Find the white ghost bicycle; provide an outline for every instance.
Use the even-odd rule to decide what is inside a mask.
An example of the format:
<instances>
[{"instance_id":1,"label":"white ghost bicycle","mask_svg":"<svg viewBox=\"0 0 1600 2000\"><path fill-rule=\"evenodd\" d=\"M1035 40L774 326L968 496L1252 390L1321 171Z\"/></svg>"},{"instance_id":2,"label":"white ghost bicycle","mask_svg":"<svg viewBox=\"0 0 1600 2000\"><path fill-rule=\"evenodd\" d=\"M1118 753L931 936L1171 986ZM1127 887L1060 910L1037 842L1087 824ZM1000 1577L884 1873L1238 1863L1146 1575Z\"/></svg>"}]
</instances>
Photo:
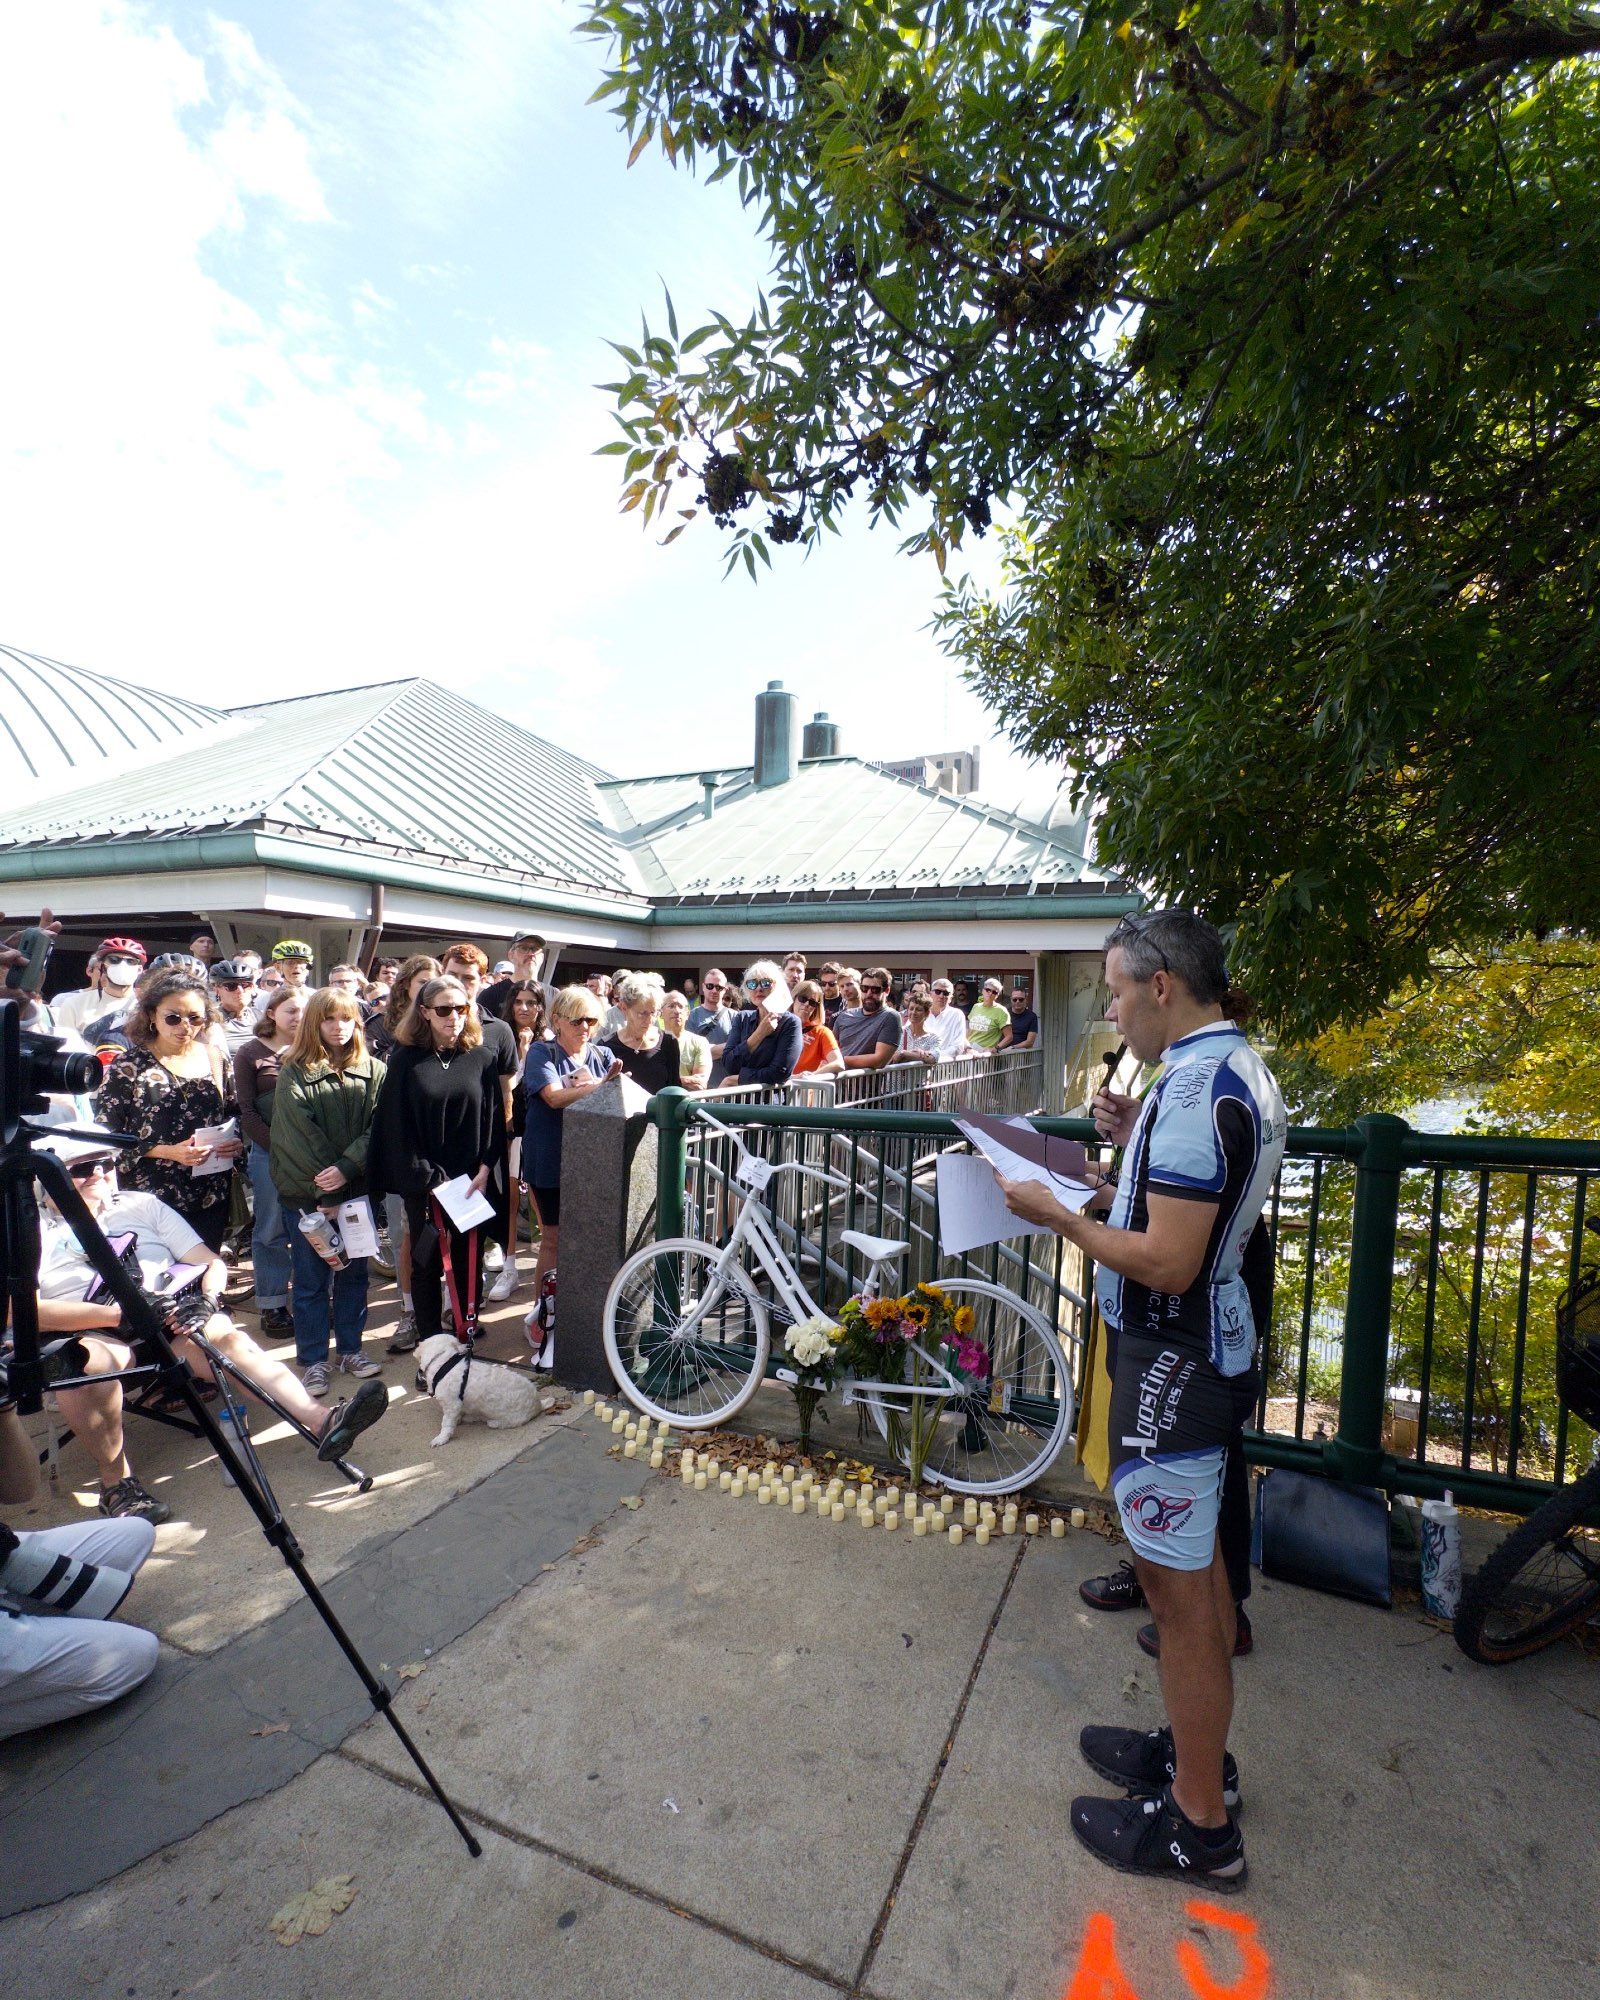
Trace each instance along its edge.
<instances>
[{"instance_id":1,"label":"white ghost bicycle","mask_svg":"<svg viewBox=\"0 0 1600 2000\"><path fill-rule=\"evenodd\" d=\"M663 1239L634 1254L618 1271L605 1302L603 1336L609 1363L621 1391L639 1411L688 1430L708 1428L735 1418L768 1376L783 1377L772 1365L771 1323L785 1327L822 1315L756 1195L782 1174L802 1172L848 1194L850 1182L800 1161L771 1164L750 1152L725 1122L700 1105L693 1114L732 1140L740 1162L727 1190L739 1211L722 1247L691 1237ZM926 1464L928 1477L964 1495L1014 1492L1040 1476L1057 1457L1072 1422L1072 1373L1055 1329L1040 1311L1002 1286L970 1277L936 1282L956 1305L969 1305L992 1372L977 1386L952 1375L924 1352L932 1374L925 1386L857 1380L842 1384L841 1401L863 1403L887 1439L891 1418L912 1394L944 1399ZM868 1262L862 1299L879 1296L910 1247L905 1243L846 1228L836 1238ZM770 1301L755 1281L759 1272L770 1287Z\"/></svg>"}]
</instances>

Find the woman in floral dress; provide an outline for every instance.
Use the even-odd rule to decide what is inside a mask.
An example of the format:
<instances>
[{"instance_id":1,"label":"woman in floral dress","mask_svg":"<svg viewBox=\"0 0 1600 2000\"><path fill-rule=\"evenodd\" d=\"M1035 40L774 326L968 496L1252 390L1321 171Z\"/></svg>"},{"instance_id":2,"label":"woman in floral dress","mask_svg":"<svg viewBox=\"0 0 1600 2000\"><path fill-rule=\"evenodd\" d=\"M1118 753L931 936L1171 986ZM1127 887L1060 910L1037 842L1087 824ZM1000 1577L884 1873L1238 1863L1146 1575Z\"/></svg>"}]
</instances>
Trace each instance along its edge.
<instances>
[{"instance_id":1,"label":"woman in floral dress","mask_svg":"<svg viewBox=\"0 0 1600 2000\"><path fill-rule=\"evenodd\" d=\"M220 1015L204 984L191 972L175 967L146 977L125 1030L131 1045L107 1070L97 1101L97 1115L108 1130L134 1135L139 1143L118 1158L122 1186L154 1194L179 1213L210 1248L220 1252L229 1219L231 1171L195 1175L194 1167L213 1158L231 1163L242 1148L237 1137L211 1144L195 1135L236 1117L233 1071L220 1036Z\"/></svg>"}]
</instances>

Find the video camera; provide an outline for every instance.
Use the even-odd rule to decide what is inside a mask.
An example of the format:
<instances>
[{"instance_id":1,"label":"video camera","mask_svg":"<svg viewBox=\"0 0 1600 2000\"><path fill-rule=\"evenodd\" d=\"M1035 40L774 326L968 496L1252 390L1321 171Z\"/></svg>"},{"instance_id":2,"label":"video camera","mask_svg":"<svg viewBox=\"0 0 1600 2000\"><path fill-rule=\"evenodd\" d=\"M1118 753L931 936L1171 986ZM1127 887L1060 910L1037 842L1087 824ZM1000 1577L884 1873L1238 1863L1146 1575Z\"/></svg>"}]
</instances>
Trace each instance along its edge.
<instances>
[{"instance_id":1,"label":"video camera","mask_svg":"<svg viewBox=\"0 0 1600 2000\"><path fill-rule=\"evenodd\" d=\"M9 1145L16 1139L23 1117L48 1113L50 1094L84 1095L98 1089L103 1073L99 1061L93 1054L68 1051L61 1038L23 1029L18 1003L0 998L0 1142Z\"/></svg>"}]
</instances>

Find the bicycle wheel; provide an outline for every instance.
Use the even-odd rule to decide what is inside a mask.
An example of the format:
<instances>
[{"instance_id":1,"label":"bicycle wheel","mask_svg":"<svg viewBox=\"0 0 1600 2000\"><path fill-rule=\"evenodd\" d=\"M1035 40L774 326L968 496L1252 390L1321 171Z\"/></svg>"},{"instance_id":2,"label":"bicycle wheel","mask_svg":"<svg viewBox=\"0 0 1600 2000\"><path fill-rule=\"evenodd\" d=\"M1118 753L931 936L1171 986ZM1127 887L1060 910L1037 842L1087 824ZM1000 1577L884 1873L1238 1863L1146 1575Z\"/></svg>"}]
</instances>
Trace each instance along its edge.
<instances>
[{"instance_id":1,"label":"bicycle wheel","mask_svg":"<svg viewBox=\"0 0 1600 2000\"><path fill-rule=\"evenodd\" d=\"M1529 1656L1579 1627L1600 1610L1600 1531L1582 1526L1578 1517L1600 1504L1600 1465L1556 1493L1508 1536L1466 1585L1454 1624L1455 1642L1472 1658L1484 1664L1502 1664Z\"/></svg>"},{"instance_id":2,"label":"bicycle wheel","mask_svg":"<svg viewBox=\"0 0 1600 2000\"><path fill-rule=\"evenodd\" d=\"M764 1378L769 1350L767 1311L748 1276L735 1265L721 1266L721 1251L699 1240L666 1239L635 1254L618 1271L605 1301L603 1335L608 1361L621 1391L642 1412L687 1429L708 1428L737 1414Z\"/></svg>"},{"instance_id":3,"label":"bicycle wheel","mask_svg":"<svg viewBox=\"0 0 1600 2000\"><path fill-rule=\"evenodd\" d=\"M977 1496L1017 1491L1043 1474L1057 1457L1071 1423L1074 1405L1071 1372L1059 1340L1043 1315L1003 1288L980 1280L938 1281L952 1301L973 1307L974 1337L984 1345L991 1362L990 1381L966 1395L951 1398L942 1410L925 1464L926 1477L956 1492ZM882 1437L889 1437L890 1402L881 1394L861 1392Z\"/></svg>"}]
</instances>

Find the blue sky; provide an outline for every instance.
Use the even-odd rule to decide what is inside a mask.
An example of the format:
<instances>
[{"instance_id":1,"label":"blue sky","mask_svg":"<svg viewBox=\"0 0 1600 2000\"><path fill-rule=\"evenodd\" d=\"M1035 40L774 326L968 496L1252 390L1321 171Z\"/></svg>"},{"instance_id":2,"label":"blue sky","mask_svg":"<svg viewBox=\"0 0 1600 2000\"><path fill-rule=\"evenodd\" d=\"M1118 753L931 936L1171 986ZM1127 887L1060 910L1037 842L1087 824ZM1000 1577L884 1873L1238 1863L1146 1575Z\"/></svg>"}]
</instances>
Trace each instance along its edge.
<instances>
[{"instance_id":1,"label":"blue sky","mask_svg":"<svg viewBox=\"0 0 1600 2000\"><path fill-rule=\"evenodd\" d=\"M1038 792L925 631L937 578L864 526L760 582L723 578L719 537L703 523L665 551L616 512L615 463L592 456L609 435L606 336L628 339L668 283L685 319L710 303L736 314L761 281L762 248L728 183L708 189L649 152L629 171L626 141L602 109L586 106L602 61L566 0L319 0L313 5L57 0L0 17L0 244L11 303L0 327L0 529L9 560L0 638L220 704L420 672L442 680L622 774L746 759L754 691L776 677L843 723L846 749L886 757L982 742L992 796Z\"/></svg>"}]
</instances>

